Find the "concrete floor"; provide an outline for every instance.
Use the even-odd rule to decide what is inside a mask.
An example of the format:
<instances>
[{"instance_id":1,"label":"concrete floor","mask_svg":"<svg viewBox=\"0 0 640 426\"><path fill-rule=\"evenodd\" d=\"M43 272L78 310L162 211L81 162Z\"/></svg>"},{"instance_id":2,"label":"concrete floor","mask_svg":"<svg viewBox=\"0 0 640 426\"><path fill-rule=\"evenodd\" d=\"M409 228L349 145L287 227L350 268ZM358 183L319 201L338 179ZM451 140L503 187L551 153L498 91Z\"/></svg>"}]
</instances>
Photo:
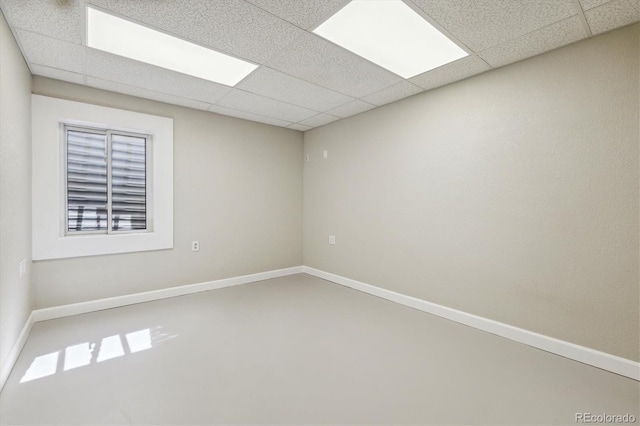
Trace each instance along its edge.
<instances>
[{"instance_id":1,"label":"concrete floor","mask_svg":"<svg viewBox=\"0 0 640 426\"><path fill-rule=\"evenodd\" d=\"M169 299L37 323L0 397L0 423L5 424L516 424L575 424L576 413L633 415L639 420L640 383L639 382L300 273L292 276Z\"/></svg>"}]
</instances>

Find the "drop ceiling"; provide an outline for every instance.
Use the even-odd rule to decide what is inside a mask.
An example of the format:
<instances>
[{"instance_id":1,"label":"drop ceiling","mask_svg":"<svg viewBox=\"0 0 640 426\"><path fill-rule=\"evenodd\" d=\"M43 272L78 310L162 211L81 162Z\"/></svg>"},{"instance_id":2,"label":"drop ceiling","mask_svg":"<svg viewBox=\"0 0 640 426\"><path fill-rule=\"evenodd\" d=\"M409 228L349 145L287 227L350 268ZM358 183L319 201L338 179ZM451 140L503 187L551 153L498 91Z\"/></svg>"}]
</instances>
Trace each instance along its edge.
<instances>
[{"instance_id":1,"label":"drop ceiling","mask_svg":"<svg viewBox=\"0 0 640 426\"><path fill-rule=\"evenodd\" d=\"M344 118L578 41L640 20L640 0L402 0L408 5L469 52L469 56L406 80L312 33L315 28L347 4L349 0L0 0L0 7L10 26L33 74L111 91L303 131ZM260 66L233 88L86 47L85 40L85 7L90 4L116 15L206 47L255 63Z\"/></svg>"}]
</instances>

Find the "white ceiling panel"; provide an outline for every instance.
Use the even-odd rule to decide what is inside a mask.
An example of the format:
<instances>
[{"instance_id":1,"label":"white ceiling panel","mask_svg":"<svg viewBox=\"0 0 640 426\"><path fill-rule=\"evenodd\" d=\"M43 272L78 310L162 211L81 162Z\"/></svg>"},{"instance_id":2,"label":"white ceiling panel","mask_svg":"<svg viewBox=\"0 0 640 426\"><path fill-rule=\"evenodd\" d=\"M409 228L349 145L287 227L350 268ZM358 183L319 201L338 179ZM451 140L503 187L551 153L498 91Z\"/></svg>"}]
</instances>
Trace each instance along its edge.
<instances>
[{"instance_id":1,"label":"white ceiling panel","mask_svg":"<svg viewBox=\"0 0 640 426\"><path fill-rule=\"evenodd\" d=\"M0 7L33 74L155 100L303 131L487 71L491 69L537 55L590 36L582 17L583 12L592 34L602 33L640 20L640 0L401 0L474 53L467 57L406 80L312 33L315 28L347 4L349 0L0 0ZM259 67L234 88L89 48L84 45L86 5L92 5L118 16L215 50L256 63Z\"/></svg>"},{"instance_id":2,"label":"white ceiling panel","mask_svg":"<svg viewBox=\"0 0 640 426\"><path fill-rule=\"evenodd\" d=\"M328 114L336 116L343 118L347 117L375 108L375 105L356 99L346 104L330 110L329 109Z\"/></svg>"},{"instance_id":3,"label":"white ceiling panel","mask_svg":"<svg viewBox=\"0 0 640 426\"><path fill-rule=\"evenodd\" d=\"M77 84L84 84L85 76L81 73L76 73L59 69L36 64L31 64L30 68L34 75L42 76L58 80L69 82Z\"/></svg>"},{"instance_id":4,"label":"white ceiling panel","mask_svg":"<svg viewBox=\"0 0 640 426\"><path fill-rule=\"evenodd\" d=\"M321 126L332 122L341 119L335 116L323 113L321 113L309 118L304 120L299 123L306 126L315 127Z\"/></svg>"},{"instance_id":5,"label":"white ceiling panel","mask_svg":"<svg viewBox=\"0 0 640 426\"><path fill-rule=\"evenodd\" d=\"M215 83L129 59L93 49L87 48L87 76L97 77L102 79L145 89L213 104L223 97L231 88Z\"/></svg>"},{"instance_id":6,"label":"white ceiling panel","mask_svg":"<svg viewBox=\"0 0 640 426\"><path fill-rule=\"evenodd\" d=\"M18 1L12 0L0 0L0 6L6 18L13 27L27 30L76 44L82 44L82 22L84 10L83 1L64 1L22 0Z\"/></svg>"},{"instance_id":7,"label":"white ceiling panel","mask_svg":"<svg viewBox=\"0 0 640 426\"><path fill-rule=\"evenodd\" d=\"M520 36L558 21L565 19L578 13L573 0L414 0L410 0L429 16L442 26L474 52L478 52L507 40Z\"/></svg>"},{"instance_id":8,"label":"white ceiling panel","mask_svg":"<svg viewBox=\"0 0 640 426\"><path fill-rule=\"evenodd\" d=\"M170 95L165 93L157 92L101 79L92 77L87 77L87 86L93 87L99 89L120 93L128 95L157 101L202 110L207 110L211 105L206 103Z\"/></svg>"},{"instance_id":9,"label":"white ceiling panel","mask_svg":"<svg viewBox=\"0 0 640 426\"><path fill-rule=\"evenodd\" d=\"M318 113L315 111L258 95L242 91L237 89L234 89L216 104L220 106L237 110L245 111L267 117L276 118L294 123L303 120Z\"/></svg>"},{"instance_id":10,"label":"white ceiling panel","mask_svg":"<svg viewBox=\"0 0 640 426\"><path fill-rule=\"evenodd\" d=\"M305 33L287 49L266 63L271 67L296 77L339 92L358 98L372 93L402 81L402 78L335 45L310 33Z\"/></svg>"},{"instance_id":11,"label":"white ceiling panel","mask_svg":"<svg viewBox=\"0 0 640 426\"><path fill-rule=\"evenodd\" d=\"M577 15L564 21L557 23L494 47L488 49L478 54L493 67L501 66L543 53L579 40L588 36L580 18Z\"/></svg>"},{"instance_id":12,"label":"white ceiling panel","mask_svg":"<svg viewBox=\"0 0 640 426\"><path fill-rule=\"evenodd\" d=\"M348 0L303 0L293 1L271 0L246 0L249 2L272 14L281 18L303 29L308 30L313 29L322 22L334 14L350 1Z\"/></svg>"},{"instance_id":13,"label":"white ceiling panel","mask_svg":"<svg viewBox=\"0 0 640 426\"><path fill-rule=\"evenodd\" d=\"M585 12L585 16L590 27L594 35L636 22L640 21L640 0L615 0Z\"/></svg>"},{"instance_id":14,"label":"white ceiling panel","mask_svg":"<svg viewBox=\"0 0 640 426\"><path fill-rule=\"evenodd\" d=\"M311 129L313 127L303 125L298 123L288 126L288 128L301 131L306 131Z\"/></svg>"},{"instance_id":15,"label":"white ceiling panel","mask_svg":"<svg viewBox=\"0 0 640 426\"><path fill-rule=\"evenodd\" d=\"M129 0L89 0L89 2L110 11L171 34L238 57L259 63L266 61L275 53L304 33L301 29L251 4L241 0L191 0L187 1Z\"/></svg>"},{"instance_id":16,"label":"white ceiling panel","mask_svg":"<svg viewBox=\"0 0 640 426\"><path fill-rule=\"evenodd\" d=\"M252 121L268 124L281 127L287 127L293 124L293 123L287 121L263 116L245 111L235 110L230 108L226 108L218 105L212 105L208 110L211 112L219 114Z\"/></svg>"},{"instance_id":17,"label":"white ceiling panel","mask_svg":"<svg viewBox=\"0 0 640 426\"><path fill-rule=\"evenodd\" d=\"M407 81L403 81L396 84L369 95L362 98L363 101L379 106L383 105L414 95L423 91L421 87Z\"/></svg>"},{"instance_id":18,"label":"white ceiling panel","mask_svg":"<svg viewBox=\"0 0 640 426\"><path fill-rule=\"evenodd\" d=\"M489 65L476 55L466 57L452 63L448 64L426 73L417 76L410 79L410 81L426 90L432 89L457 81L464 79L491 69Z\"/></svg>"},{"instance_id":19,"label":"white ceiling panel","mask_svg":"<svg viewBox=\"0 0 640 426\"><path fill-rule=\"evenodd\" d=\"M324 111L346 103L354 99L353 98L296 78L264 66L262 66L247 77L240 83L236 87L243 90L296 105L303 106L318 111Z\"/></svg>"},{"instance_id":20,"label":"white ceiling panel","mask_svg":"<svg viewBox=\"0 0 640 426\"><path fill-rule=\"evenodd\" d=\"M63 41L39 34L24 30L16 29L16 34L19 40L20 46L27 60L31 64L36 64L78 73L85 73L85 52L83 46Z\"/></svg>"},{"instance_id":21,"label":"white ceiling panel","mask_svg":"<svg viewBox=\"0 0 640 426\"><path fill-rule=\"evenodd\" d=\"M580 2L581 6L584 11L600 6L613 0L580 0Z\"/></svg>"}]
</instances>

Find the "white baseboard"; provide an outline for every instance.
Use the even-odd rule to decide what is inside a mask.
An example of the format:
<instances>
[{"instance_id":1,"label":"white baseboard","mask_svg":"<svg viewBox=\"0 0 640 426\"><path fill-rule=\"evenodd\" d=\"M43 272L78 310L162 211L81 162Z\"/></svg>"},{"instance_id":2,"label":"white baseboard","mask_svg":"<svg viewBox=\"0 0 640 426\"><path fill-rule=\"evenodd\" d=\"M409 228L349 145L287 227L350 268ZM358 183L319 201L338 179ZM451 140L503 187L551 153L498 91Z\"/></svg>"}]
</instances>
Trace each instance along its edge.
<instances>
[{"instance_id":1,"label":"white baseboard","mask_svg":"<svg viewBox=\"0 0 640 426\"><path fill-rule=\"evenodd\" d=\"M308 274L385 299L447 319L481 330L513 340L530 346L615 373L624 376L640 381L640 363L537 333L447 307L364 283L309 267L303 266L302 271Z\"/></svg>"},{"instance_id":2,"label":"white baseboard","mask_svg":"<svg viewBox=\"0 0 640 426\"><path fill-rule=\"evenodd\" d=\"M2 390L17 360L20 353L26 342L34 322L34 314L32 312L27 319L16 342L14 344L11 350L2 364L2 368L0 371L0 391Z\"/></svg>"},{"instance_id":3,"label":"white baseboard","mask_svg":"<svg viewBox=\"0 0 640 426\"><path fill-rule=\"evenodd\" d=\"M46 308L33 311L34 322L42 321L124 306L168 298L239 285L301 273L303 266L288 268L206 282L126 295Z\"/></svg>"},{"instance_id":4,"label":"white baseboard","mask_svg":"<svg viewBox=\"0 0 640 426\"><path fill-rule=\"evenodd\" d=\"M419 310L525 344L546 351L640 381L640 363L536 333L478 316L405 295L347 278L305 266L298 266L289 268L194 284L85 302L35 310L29 316L17 340L3 364L0 373L0 391L1 391L27 339L32 326L36 322L156 300L244 284L301 273L305 273Z\"/></svg>"}]
</instances>

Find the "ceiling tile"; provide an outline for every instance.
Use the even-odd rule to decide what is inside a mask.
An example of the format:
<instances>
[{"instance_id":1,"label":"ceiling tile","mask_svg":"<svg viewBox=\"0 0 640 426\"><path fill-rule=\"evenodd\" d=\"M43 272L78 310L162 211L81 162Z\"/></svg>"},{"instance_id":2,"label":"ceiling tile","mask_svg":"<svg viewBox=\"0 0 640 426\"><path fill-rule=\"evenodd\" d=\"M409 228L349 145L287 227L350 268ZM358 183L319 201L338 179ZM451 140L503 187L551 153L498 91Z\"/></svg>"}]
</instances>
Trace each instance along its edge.
<instances>
[{"instance_id":1,"label":"ceiling tile","mask_svg":"<svg viewBox=\"0 0 640 426\"><path fill-rule=\"evenodd\" d=\"M78 73L84 73L85 65L85 52L82 46L28 31L17 29L16 33L23 53L30 64L37 64L65 70Z\"/></svg>"},{"instance_id":2,"label":"ceiling tile","mask_svg":"<svg viewBox=\"0 0 640 426\"><path fill-rule=\"evenodd\" d=\"M88 2L152 27L226 53L259 63L265 61L305 31L274 16L267 12L242 0L226 0L222 1L200 0L177 1L137 0L88 0Z\"/></svg>"},{"instance_id":3,"label":"ceiling tile","mask_svg":"<svg viewBox=\"0 0 640 426\"><path fill-rule=\"evenodd\" d=\"M87 86L128 95L176 105L184 106L195 109L206 110L211 106L210 104L167 94L166 93L156 92L115 82L107 81L99 78L87 77Z\"/></svg>"},{"instance_id":4,"label":"ceiling tile","mask_svg":"<svg viewBox=\"0 0 640 426\"><path fill-rule=\"evenodd\" d=\"M262 66L253 72L235 87L237 88L296 105L303 106L320 112L325 111L353 100L353 98L296 78L264 66Z\"/></svg>"},{"instance_id":5,"label":"ceiling tile","mask_svg":"<svg viewBox=\"0 0 640 426\"><path fill-rule=\"evenodd\" d=\"M288 126L288 128L291 129L302 131L306 131L311 129L312 127L299 124L300 123L298 123Z\"/></svg>"},{"instance_id":6,"label":"ceiling tile","mask_svg":"<svg viewBox=\"0 0 640 426\"><path fill-rule=\"evenodd\" d=\"M226 86L144 63L93 49L87 47L87 63L86 72L87 76L92 76L106 80L181 97L213 104L223 97L231 88Z\"/></svg>"},{"instance_id":7,"label":"ceiling tile","mask_svg":"<svg viewBox=\"0 0 640 426\"><path fill-rule=\"evenodd\" d=\"M265 0L246 0L249 2L299 27L307 30L313 29L341 9L349 0L307 0L301 1Z\"/></svg>"},{"instance_id":8,"label":"ceiling tile","mask_svg":"<svg viewBox=\"0 0 640 426\"><path fill-rule=\"evenodd\" d=\"M477 53L407 80L309 32L346 4L348 0L46 0L0 0L0 6L33 73L79 84L86 83L103 89L214 112L304 131L417 93L457 81L488 70L551 50L586 37L578 12L580 4L594 35L640 20L640 0L403 0ZM234 89L226 86L82 46L85 4L91 4L133 21L261 65Z\"/></svg>"},{"instance_id":9,"label":"ceiling tile","mask_svg":"<svg viewBox=\"0 0 640 426\"><path fill-rule=\"evenodd\" d=\"M375 108L375 105L356 99L346 104L333 109L326 112L329 114L343 118L358 114L365 111Z\"/></svg>"},{"instance_id":10,"label":"ceiling tile","mask_svg":"<svg viewBox=\"0 0 640 426\"><path fill-rule=\"evenodd\" d=\"M600 6L613 0L580 0L580 2L581 6L584 11Z\"/></svg>"},{"instance_id":11,"label":"ceiling tile","mask_svg":"<svg viewBox=\"0 0 640 426\"><path fill-rule=\"evenodd\" d=\"M423 91L424 90L420 87L407 81L403 81L392 86L386 88L367 96L363 97L362 100L378 106L390 103L413 95Z\"/></svg>"},{"instance_id":12,"label":"ceiling tile","mask_svg":"<svg viewBox=\"0 0 640 426\"><path fill-rule=\"evenodd\" d=\"M410 79L410 81L426 90L436 88L489 70L491 67L479 57L474 55L463 58L456 61L419 75Z\"/></svg>"},{"instance_id":13,"label":"ceiling tile","mask_svg":"<svg viewBox=\"0 0 640 426\"><path fill-rule=\"evenodd\" d=\"M488 49L478 54L493 67L501 66L543 53L587 37L585 29L580 18L576 16L563 21L494 47Z\"/></svg>"},{"instance_id":14,"label":"ceiling tile","mask_svg":"<svg viewBox=\"0 0 640 426\"><path fill-rule=\"evenodd\" d=\"M289 126L294 123L283 120L272 118L250 113L245 111L241 111L223 107L218 105L214 105L207 109L211 112L219 114L263 123L281 127L285 127Z\"/></svg>"},{"instance_id":15,"label":"ceiling tile","mask_svg":"<svg viewBox=\"0 0 640 426\"><path fill-rule=\"evenodd\" d=\"M301 124L306 126L315 127L321 126L340 119L340 117L338 117L323 113L321 113L312 117L299 122L298 124Z\"/></svg>"},{"instance_id":16,"label":"ceiling tile","mask_svg":"<svg viewBox=\"0 0 640 426\"><path fill-rule=\"evenodd\" d=\"M402 81L402 78L361 58L356 55L325 40L308 33L304 34L286 49L267 63L271 67L296 77L316 84L357 98L362 97Z\"/></svg>"},{"instance_id":17,"label":"ceiling tile","mask_svg":"<svg viewBox=\"0 0 640 426\"><path fill-rule=\"evenodd\" d=\"M47 77L63 81L65 81L77 84L84 84L84 75L55 68L48 67L43 65L31 64L30 68L33 74L36 75Z\"/></svg>"},{"instance_id":18,"label":"ceiling tile","mask_svg":"<svg viewBox=\"0 0 640 426\"><path fill-rule=\"evenodd\" d=\"M636 0L615 0L585 12L586 19L594 35L598 34L620 27L640 21L640 1Z\"/></svg>"},{"instance_id":19,"label":"ceiling tile","mask_svg":"<svg viewBox=\"0 0 640 426\"><path fill-rule=\"evenodd\" d=\"M578 13L573 0L521 0L517 1L509 0L411 0L430 17L473 51L477 52L567 18Z\"/></svg>"},{"instance_id":20,"label":"ceiling tile","mask_svg":"<svg viewBox=\"0 0 640 426\"><path fill-rule=\"evenodd\" d=\"M220 106L237 110L240 110L263 116L291 122L291 123L301 121L314 115L318 112L294 105L246 92L236 89L234 89L216 104Z\"/></svg>"},{"instance_id":21,"label":"ceiling tile","mask_svg":"<svg viewBox=\"0 0 640 426\"><path fill-rule=\"evenodd\" d=\"M2 0L0 4L7 20L13 26L76 44L82 44L82 30L83 4L79 1L47 1L45 6L43 0Z\"/></svg>"}]
</instances>

